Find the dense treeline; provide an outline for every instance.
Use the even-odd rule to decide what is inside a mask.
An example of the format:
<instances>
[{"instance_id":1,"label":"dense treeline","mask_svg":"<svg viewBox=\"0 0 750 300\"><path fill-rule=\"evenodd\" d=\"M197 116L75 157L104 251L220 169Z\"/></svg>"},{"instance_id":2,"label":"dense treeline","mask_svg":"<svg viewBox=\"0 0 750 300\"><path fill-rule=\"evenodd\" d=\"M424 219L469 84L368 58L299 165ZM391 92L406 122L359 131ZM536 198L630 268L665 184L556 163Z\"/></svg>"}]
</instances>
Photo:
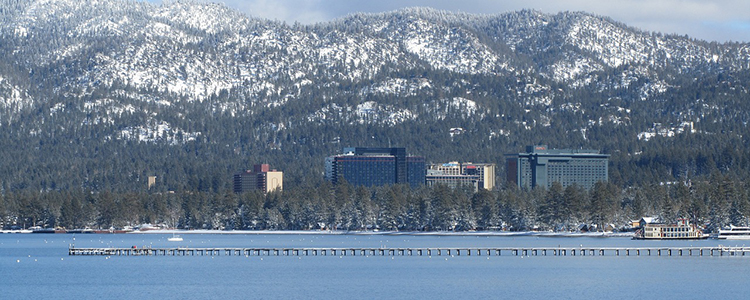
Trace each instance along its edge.
<instances>
[{"instance_id":1,"label":"dense treeline","mask_svg":"<svg viewBox=\"0 0 750 300\"><path fill-rule=\"evenodd\" d=\"M590 192L574 186L564 188L556 183L549 189L522 190L511 188L494 191L478 191L461 187L454 189L442 185L414 189L401 185L370 188L352 186L346 183L332 186L324 182L265 195L259 192L236 194L229 192L215 193L198 191L174 193L120 193L81 191L23 192L5 194L0 203L3 228L28 228L32 226L74 228L112 228L135 227L141 224L158 224L172 228L238 230L360 230L431 231L506 230L516 231L535 230L575 231L583 224L601 229L611 224L620 230L627 230L629 221L645 216L655 216L666 222L673 222L680 218L687 218L712 230L731 224L746 225L750 214L749 184L715 173L708 181L657 185L622 190L611 184L600 182Z\"/></svg>"}]
</instances>

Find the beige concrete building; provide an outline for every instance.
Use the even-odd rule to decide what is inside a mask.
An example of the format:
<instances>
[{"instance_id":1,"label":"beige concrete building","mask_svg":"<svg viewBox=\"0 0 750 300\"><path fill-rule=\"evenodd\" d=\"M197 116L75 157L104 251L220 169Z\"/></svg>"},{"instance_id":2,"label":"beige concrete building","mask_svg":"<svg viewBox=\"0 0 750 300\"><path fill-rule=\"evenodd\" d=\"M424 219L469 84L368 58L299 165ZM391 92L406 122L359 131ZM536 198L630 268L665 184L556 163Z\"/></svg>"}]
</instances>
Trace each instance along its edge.
<instances>
[{"instance_id":1,"label":"beige concrete building","mask_svg":"<svg viewBox=\"0 0 750 300\"><path fill-rule=\"evenodd\" d=\"M155 185L156 181L156 176L148 176L148 189L150 189Z\"/></svg>"},{"instance_id":2,"label":"beige concrete building","mask_svg":"<svg viewBox=\"0 0 750 300\"><path fill-rule=\"evenodd\" d=\"M439 184L444 184L453 187L464 185L471 185L476 190L482 189L491 190L495 187L495 164L465 162L467 163L450 162L449 163L435 164L428 165L427 170L426 181L428 186Z\"/></svg>"},{"instance_id":3,"label":"beige concrete building","mask_svg":"<svg viewBox=\"0 0 750 300\"><path fill-rule=\"evenodd\" d=\"M270 168L268 164L258 164L260 165L255 165L253 170L247 170L234 175L234 180L233 189L235 193L242 193L254 190L260 190L266 193L274 191L279 191L283 190L283 172Z\"/></svg>"}]
</instances>

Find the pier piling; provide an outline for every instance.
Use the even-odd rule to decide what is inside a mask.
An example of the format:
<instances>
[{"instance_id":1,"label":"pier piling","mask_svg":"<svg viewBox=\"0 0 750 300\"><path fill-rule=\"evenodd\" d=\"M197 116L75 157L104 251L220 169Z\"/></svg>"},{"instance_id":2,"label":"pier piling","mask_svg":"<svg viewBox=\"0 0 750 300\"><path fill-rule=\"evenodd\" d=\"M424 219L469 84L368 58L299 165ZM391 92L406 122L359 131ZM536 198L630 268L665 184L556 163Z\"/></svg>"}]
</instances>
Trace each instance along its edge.
<instances>
[{"instance_id":1,"label":"pier piling","mask_svg":"<svg viewBox=\"0 0 750 300\"><path fill-rule=\"evenodd\" d=\"M231 256L431 256L503 256L504 252L514 256L605 256L609 255L618 256L639 256L643 255L652 256L652 252L657 256L693 256L702 257L706 255L715 256L745 257L750 251L750 247L725 247L721 246L713 247L642 247L634 248L624 247L574 248L548 247L529 248L515 247L480 248L317 248L164 248L78 248L71 245L68 252L70 256Z\"/></svg>"}]
</instances>

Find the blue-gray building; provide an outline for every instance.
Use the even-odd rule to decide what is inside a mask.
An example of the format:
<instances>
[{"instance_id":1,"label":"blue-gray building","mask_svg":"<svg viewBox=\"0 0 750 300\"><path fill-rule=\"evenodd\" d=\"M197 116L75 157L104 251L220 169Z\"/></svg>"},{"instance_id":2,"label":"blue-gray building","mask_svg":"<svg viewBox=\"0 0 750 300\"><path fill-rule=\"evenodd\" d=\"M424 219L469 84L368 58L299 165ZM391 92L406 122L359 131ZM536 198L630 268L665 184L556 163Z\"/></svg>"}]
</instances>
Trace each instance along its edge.
<instances>
[{"instance_id":1,"label":"blue-gray building","mask_svg":"<svg viewBox=\"0 0 750 300\"><path fill-rule=\"evenodd\" d=\"M371 148L354 147L343 149L343 154L327 157L325 161L326 179L335 184L342 178L354 186L379 186L397 184L408 184L414 187L425 184L426 167L424 158L416 156L407 156L405 148Z\"/></svg>"},{"instance_id":2,"label":"blue-gray building","mask_svg":"<svg viewBox=\"0 0 750 300\"><path fill-rule=\"evenodd\" d=\"M506 154L506 168L508 184L515 184L522 188L544 187L549 189L553 182L559 182L564 188L574 184L590 190L598 181L608 182L608 163L609 155L599 153L599 151L593 150L547 149L546 144L538 146L527 146L526 153Z\"/></svg>"}]
</instances>

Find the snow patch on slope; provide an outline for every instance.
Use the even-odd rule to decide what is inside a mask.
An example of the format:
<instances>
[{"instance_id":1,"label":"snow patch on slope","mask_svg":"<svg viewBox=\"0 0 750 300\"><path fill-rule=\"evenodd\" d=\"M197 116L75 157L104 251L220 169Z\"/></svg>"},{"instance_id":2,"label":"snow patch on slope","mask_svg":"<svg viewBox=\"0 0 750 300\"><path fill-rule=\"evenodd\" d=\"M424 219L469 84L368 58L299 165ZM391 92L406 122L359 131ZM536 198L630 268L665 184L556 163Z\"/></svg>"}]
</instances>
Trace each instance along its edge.
<instances>
[{"instance_id":1,"label":"snow patch on slope","mask_svg":"<svg viewBox=\"0 0 750 300\"><path fill-rule=\"evenodd\" d=\"M131 140L148 143L154 143L163 142L172 145L176 145L195 140L202 133L198 132L186 132L178 128L173 128L169 123L162 121L157 122L153 122L147 125L129 127L120 131L118 139Z\"/></svg>"}]
</instances>

